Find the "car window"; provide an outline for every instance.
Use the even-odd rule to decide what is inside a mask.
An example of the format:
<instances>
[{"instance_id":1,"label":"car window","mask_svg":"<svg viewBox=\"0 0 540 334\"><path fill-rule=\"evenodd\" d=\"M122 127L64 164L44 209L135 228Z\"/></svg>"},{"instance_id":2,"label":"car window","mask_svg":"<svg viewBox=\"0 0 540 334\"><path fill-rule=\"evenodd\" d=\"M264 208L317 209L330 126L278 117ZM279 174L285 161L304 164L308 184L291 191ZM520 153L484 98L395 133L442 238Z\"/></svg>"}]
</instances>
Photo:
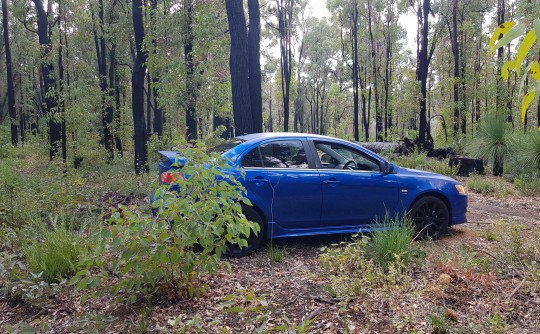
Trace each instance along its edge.
<instances>
[{"instance_id":1,"label":"car window","mask_svg":"<svg viewBox=\"0 0 540 334\"><path fill-rule=\"evenodd\" d=\"M380 171L380 166L377 160L360 151L347 146L341 145L334 143L317 141L315 144L318 156L321 162L322 168L327 169L341 169L365 171Z\"/></svg>"},{"instance_id":2,"label":"car window","mask_svg":"<svg viewBox=\"0 0 540 334\"><path fill-rule=\"evenodd\" d=\"M309 167L305 151L302 142L297 140L290 140L288 141L277 141L264 144L250 151L242 160L242 167L286 168L307 168Z\"/></svg>"}]
</instances>

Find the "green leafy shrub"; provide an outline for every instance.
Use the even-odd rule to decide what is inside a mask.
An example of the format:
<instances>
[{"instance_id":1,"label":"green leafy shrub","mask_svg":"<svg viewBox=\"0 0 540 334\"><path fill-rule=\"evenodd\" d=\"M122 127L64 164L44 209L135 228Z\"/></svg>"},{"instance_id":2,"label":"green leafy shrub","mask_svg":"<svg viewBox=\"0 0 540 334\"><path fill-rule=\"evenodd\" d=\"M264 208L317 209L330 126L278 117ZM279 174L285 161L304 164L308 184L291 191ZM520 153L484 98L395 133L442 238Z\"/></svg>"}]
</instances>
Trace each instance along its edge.
<instances>
[{"instance_id":1,"label":"green leafy shrub","mask_svg":"<svg viewBox=\"0 0 540 334\"><path fill-rule=\"evenodd\" d=\"M375 222L376 229L372 234L371 239L366 246L366 254L384 269L388 269L391 263L395 263L400 265L407 266L415 257L417 250L413 243L415 232L414 222L406 216L402 218L396 216L393 220L387 215L383 220L379 220Z\"/></svg>"},{"instance_id":2,"label":"green leafy shrub","mask_svg":"<svg viewBox=\"0 0 540 334\"><path fill-rule=\"evenodd\" d=\"M122 206L114 210L108 224L99 231L96 240L101 240L94 247L92 256L85 260L85 269L80 271L72 282L77 284L79 288L97 287L112 274L117 278L108 284L109 289L100 292L113 294L121 300L126 298L132 303L140 297L149 296L159 292L178 293L184 296L194 296L205 292L205 287L196 283L200 273L213 272L217 269L221 256L226 252L228 244L237 244L243 247L247 246L246 238L252 233L259 233L259 226L248 221L242 213L241 202L250 204L244 196L244 189L238 181L224 172L227 166L226 162L217 154L207 155L203 147L183 150L188 162L182 169L182 173L191 176L185 180L180 177L178 192L170 190L169 186L163 186L156 191L156 200L153 205L158 214L154 217L141 212L140 208Z\"/></svg>"},{"instance_id":3,"label":"green leafy shrub","mask_svg":"<svg viewBox=\"0 0 540 334\"><path fill-rule=\"evenodd\" d=\"M62 228L58 228L52 231L47 231L43 236L43 240L33 240L29 245L24 248L24 254L31 271L36 274L42 273L42 279L49 283L60 282L64 278L68 278L75 274L77 269L79 258L84 248L84 242L82 238Z\"/></svg>"}]
</instances>

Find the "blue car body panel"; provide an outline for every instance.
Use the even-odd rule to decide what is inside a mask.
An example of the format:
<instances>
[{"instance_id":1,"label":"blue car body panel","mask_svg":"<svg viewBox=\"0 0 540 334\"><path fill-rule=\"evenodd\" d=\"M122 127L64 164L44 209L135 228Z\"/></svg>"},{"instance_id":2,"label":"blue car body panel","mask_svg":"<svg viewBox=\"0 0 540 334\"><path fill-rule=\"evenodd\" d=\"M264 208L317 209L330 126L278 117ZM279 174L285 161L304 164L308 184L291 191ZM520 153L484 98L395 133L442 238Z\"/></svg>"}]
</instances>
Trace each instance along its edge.
<instances>
[{"instance_id":1,"label":"blue car body panel","mask_svg":"<svg viewBox=\"0 0 540 334\"><path fill-rule=\"evenodd\" d=\"M245 140L223 154L232 168L226 172L234 175L246 188L248 198L267 223L267 238L273 238L340 233L368 232L377 229L376 220L388 215L392 217L396 215L401 216L407 212L418 198L428 195L440 197L447 205L450 211L452 225L466 223L467 196L459 193L456 188L459 182L449 177L433 173L399 167L389 163L382 157L356 144L347 141L325 136L293 133L261 133L236 137ZM269 143L278 143L288 141L302 142L307 163L303 168L273 167L242 167L242 160L250 151ZM375 170L355 170L323 168L320 155L317 151L315 142L327 145L336 145L353 150L368 158ZM177 151L160 151L165 158L159 162L159 170L160 174L171 169L171 165L179 160L181 166L184 162Z\"/></svg>"}]
</instances>

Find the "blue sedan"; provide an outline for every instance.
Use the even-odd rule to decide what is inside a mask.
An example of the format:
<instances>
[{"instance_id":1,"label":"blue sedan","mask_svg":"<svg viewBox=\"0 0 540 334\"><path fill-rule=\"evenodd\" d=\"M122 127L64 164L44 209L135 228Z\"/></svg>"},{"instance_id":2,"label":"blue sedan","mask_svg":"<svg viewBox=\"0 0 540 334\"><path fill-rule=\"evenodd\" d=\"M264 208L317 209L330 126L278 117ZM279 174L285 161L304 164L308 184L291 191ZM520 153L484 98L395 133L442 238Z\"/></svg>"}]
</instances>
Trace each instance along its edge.
<instances>
[{"instance_id":1,"label":"blue sedan","mask_svg":"<svg viewBox=\"0 0 540 334\"><path fill-rule=\"evenodd\" d=\"M429 172L398 167L371 151L351 142L327 136L297 133L259 133L236 137L223 155L231 165L229 172L235 175L246 188L248 198L254 206L243 206L243 212L249 220L260 225L260 234L253 233L248 239L248 247L240 250L241 255L249 253L259 247L265 238L277 238L299 236L369 232L377 228L373 222L388 215L392 217L408 213L415 223L417 230L435 239L446 233L449 226L466 223L467 196L463 186L457 181L449 177ZM166 183L178 152L160 151L164 158L159 163L160 180ZM241 177L241 170L245 171L245 177Z\"/></svg>"}]
</instances>

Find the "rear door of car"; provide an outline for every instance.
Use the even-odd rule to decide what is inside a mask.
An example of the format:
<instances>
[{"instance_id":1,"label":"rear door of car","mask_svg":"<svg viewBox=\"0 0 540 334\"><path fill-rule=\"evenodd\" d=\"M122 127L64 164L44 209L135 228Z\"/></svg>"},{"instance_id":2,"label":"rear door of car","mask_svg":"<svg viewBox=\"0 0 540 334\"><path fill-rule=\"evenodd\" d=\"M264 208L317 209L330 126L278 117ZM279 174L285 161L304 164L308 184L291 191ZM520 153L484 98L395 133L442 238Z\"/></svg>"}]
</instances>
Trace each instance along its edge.
<instances>
[{"instance_id":1,"label":"rear door of car","mask_svg":"<svg viewBox=\"0 0 540 334\"><path fill-rule=\"evenodd\" d=\"M377 159L358 148L343 143L321 140L314 140L313 144L317 153L319 171L321 179L322 199L321 224L324 226L372 224L377 218L383 218L387 213L392 217L401 209L399 203L399 188L394 174L384 174L384 165ZM342 169L353 159L356 169Z\"/></svg>"},{"instance_id":2,"label":"rear door of car","mask_svg":"<svg viewBox=\"0 0 540 334\"><path fill-rule=\"evenodd\" d=\"M268 221L273 222L284 228L306 228L318 226L320 222L322 197L321 193L319 172L315 167L315 163L313 158L306 149L307 142L300 138L292 138L288 139L271 139L263 141L251 149L241 160L241 164L245 171L246 185L249 199L258 207L262 209Z\"/></svg>"}]
</instances>

